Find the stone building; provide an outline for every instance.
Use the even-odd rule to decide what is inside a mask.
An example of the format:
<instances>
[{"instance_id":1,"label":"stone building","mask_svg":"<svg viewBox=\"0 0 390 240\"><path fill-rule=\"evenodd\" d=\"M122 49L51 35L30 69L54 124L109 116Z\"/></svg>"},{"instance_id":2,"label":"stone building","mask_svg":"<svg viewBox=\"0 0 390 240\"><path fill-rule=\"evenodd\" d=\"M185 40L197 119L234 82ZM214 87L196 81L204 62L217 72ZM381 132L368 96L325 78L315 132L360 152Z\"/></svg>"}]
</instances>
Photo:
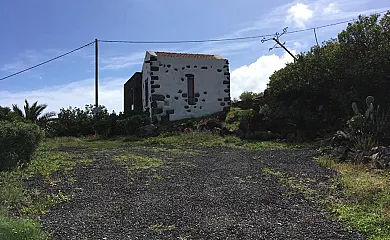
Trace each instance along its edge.
<instances>
[{"instance_id":1,"label":"stone building","mask_svg":"<svg viewBox=\"0 0 390 240\"><path fill-rule=\"evenodd\" d=\"M135 73L125 84L125 95L124 104L126 113L132 110L144 112L149 115L153 122L178 120L188 118L200 117L215 113L229 110L231 102L230 95L230 77L228 60L216 55L177 53L147 51L141 72Z\"/></svg>"}]
</instances>

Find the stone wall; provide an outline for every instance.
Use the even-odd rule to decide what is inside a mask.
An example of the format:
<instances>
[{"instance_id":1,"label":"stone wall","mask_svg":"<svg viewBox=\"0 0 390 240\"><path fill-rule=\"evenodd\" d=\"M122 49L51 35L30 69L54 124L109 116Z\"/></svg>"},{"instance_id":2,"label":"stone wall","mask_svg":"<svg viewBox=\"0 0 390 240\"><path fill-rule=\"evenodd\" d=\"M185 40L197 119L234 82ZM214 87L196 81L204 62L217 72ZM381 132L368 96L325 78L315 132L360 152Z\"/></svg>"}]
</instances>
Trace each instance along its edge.
<instances>
[{"instance_id":1,"label":"stone wall","mask_svg":"<svg viewBox=\"0 0 390 240\"><path fill-rule=\"evenodd\" d=\"M152 52L147 52L144 63L142 76L143 82L143 105L145 111L149 111L152 121L177 120L188 118L200 117L218 112L229 110L231 102L230 95L230 77L228 60L224 59L216 59L194 58L157 56ZM193 78L194 84L193 99L190 95L188 85L189 78ZM145 99L147 94L150 99Z\"/></svg>"},{"instance_id":2,"label":"stone wall","mask_svg":"<svg viewBox=\"0 0 390 240\"><path fill-rule=\"evenodd\" d=\"M137 112L142 112L143 107L142 104L142 73L140 72L136 72L124 85L124 113L129 115L132 111ZM133 108L132 110L132 106L133 104Z\"/></svg>"}]
</instances>

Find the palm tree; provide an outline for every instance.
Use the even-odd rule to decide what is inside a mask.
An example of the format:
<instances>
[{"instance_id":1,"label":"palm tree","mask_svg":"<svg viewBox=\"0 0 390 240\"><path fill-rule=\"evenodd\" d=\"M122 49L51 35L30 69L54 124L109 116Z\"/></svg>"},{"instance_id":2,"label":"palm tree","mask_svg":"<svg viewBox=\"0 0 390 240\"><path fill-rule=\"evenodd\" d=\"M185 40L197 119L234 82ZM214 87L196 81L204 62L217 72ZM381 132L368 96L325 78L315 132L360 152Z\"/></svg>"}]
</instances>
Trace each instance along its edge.
<instances>
[{"instance_id":1,"label":"palm tree","mask_svg":"<svg viewBox=\"0 0 390 240\"><path fill-rule=\"evenodd\" d=\"M13 111L21 117L25 118L35 123L42 123L46 122L52 118L53 116L57 116L55 112L48 112L40 116L45 109L47 108L47 104L39 104L38 106L38 101L35 102L30 106L27 100L25 100L24 111L24 112L15 104L12 105Z\"/></svg>"}]
</instances>

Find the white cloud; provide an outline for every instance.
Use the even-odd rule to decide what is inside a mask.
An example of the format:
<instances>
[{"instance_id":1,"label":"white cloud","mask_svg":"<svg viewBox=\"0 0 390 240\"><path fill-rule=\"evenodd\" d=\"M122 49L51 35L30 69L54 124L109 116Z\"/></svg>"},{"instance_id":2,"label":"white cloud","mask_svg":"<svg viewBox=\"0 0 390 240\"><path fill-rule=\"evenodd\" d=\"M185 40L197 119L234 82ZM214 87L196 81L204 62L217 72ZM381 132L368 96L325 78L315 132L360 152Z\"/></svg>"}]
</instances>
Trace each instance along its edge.
<instances>
[{"instance_id":1,"label":"white cloud","mask_svg":"<svg viewBox=\"0 0 390 240\"><path fill-rule=\"evenodd\" d=\"M11 63L7 63L0 66L0 71L9 72L15 72L20 71L28 67L28 65L24 62L19 60Z\"/></svg>"},{"instance_id":2,"label":"white cloud","mask_svg":"<svg viewBox=\"0 0 390 240\"><path fill-rule=\"evenodd\" d=\"M29 91L13 93L6 91L0 91L0 106L6 106L10 107L14 104L17 104L22 107L26 98L29 102L37 102L42 104L44 103L48 104L47 111L54 111L58 113L61 108L67 108L70 106L84 108L85 104L93 104L95 95L94 90L94 79L88 79L74 82L64 85L60 85ZM116 112L123 111L123 85L128 78L105 78L100 80L99 89L99 104L105 105L110 111L115 110Z\"/></svg>"},{"instance_id":3,"label":"white cloud","mask_svg":"<svg viewBox=\"0 0 390 240\"><path fill-rule=\"evenodd\" d=\"M340 12L340 10L338 6L336 5L338 4L333 3L329 3L329 5L323 9L323 14L326 15L336 14Z\"/></svg>"},{"instance_id":4,"label":"white cloud","mask_svg":"<svg viewBox=\"0 0 390 240\"><path fill-rule=\"evenodd\" d=\"M276 71L284 67L286 63L292 62L293 58L289 54L285 53L284 55L280 57L274 54L270 55L261 56L257 61L249 65L250 66L245 65L231 72L231 94L232 98L238 98L241 93L245 91L261 92L266 88L269 81L269 77ZM295 55L295 50L291 52Z\"/></svg>"},{"instance_id":5,"label":"white cloud","mask_svg":"<svg viewBox=\"0 0 390 240\"><path fill-rule=\"evenodd\" d=\"M101 68L99 69L104 70L117 70L130 67L136 65L142 65L145 56L145 52L135 52L126 55L111 57L104 57L100 58Z\"/></svg>"},{"instance_id":6,"label":"white cloud","mask_svg":"<svg viewBox=\"0 0 390 240\"><path fill-rule=\"evenodd\" d=\"M296 26L300 28L305 28L305 23L311 19L313 18L313 10L307 5L301 3L297 3L289 8L287 13L288 13L286 20L287 23L295 23Z\"/></svg>"}]
</instances>

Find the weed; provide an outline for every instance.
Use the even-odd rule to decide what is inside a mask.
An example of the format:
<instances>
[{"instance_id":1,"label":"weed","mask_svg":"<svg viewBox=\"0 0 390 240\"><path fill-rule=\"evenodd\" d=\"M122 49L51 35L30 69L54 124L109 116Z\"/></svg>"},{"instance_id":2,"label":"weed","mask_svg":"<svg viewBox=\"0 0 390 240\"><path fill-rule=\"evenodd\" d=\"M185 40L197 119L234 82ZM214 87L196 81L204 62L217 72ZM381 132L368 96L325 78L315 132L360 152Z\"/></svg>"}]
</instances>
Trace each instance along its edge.
<instances>
[{"instance_id":1,"label":"weed","mask_svg":"<svg viewBox=\"0 0 390 240\"><path fill-rule=\"evenodd\" d=\"M157 224L156 224L148 228L150 229L157 233L161 234L162 232L167 231L172 231L176 230L176 226L174 225L164 226L164 224L161 223Z\"/></svg>"},{"instance_id":2,"label":"weed","mask_svg":"<svg viewBox=\"0 0 390 240\"><path fill-rule=\"evenodd\" d=\"M132 154L125 154L118 156L114 157L114 161L120 162L121 163L125 165L127 170L131 172L135 170L141 170L160 167L163 163L161 159L144 156Z\"/></svg>"},{"instance_id":3,"label":"weed","mask_svg":"<svg viewBox=\"0 0 390 240\"><path fill-rule=\"evenodd\" d=\"M6 215L0 214L0 239L9 240L27 240L25 239L34 240L44 240L49 239L49 236L41 230L39 223L37 221L26 219L15 219L10 217Z\"/></svg>"},{"instance_id":4,"label":"weed","mask_svg":"<svg viewBox=\"0 0 390 240\"><path fill-rule=\"evenodd\" d=\"M347 163L338 163L328 156L321 156L316 160L320 165L332 168L339 173L337 177L333 179L334 186L338 185L343 186L341 190L335 192L336 187L332 188L335 196L331 196L327 202L326 206L335 213L339 218L347 223L351 228L364 234L369 239L390 239L390 218L389 214L390 198L390 182L387 173L380 171L373 172L362 165Z\"/></svg>"},{"instance_id":5,"label":"weed","mask_svg":"<svg viewBox=\"0 0 390 240\"><path fill-rule=\"evenodd\" d=\"M294 177L288 175L279 171L274 170L267 168L263 168L262 171L264 174L269 175L275 176L278 180L278 181L284 185L294 189L295 190L299 193L303 194L306 199L309 200L313 200L318 197L318 195L315 190L314 190L310 188L300 181ZM310 179L306 179L306 182L311 182L312 180Z\"/></svg>"},{"instance_id":6,"label":"weed","mask_svg":"<svg viewBox=\"0 0 390 240\"><path fill-rule=\"evenodd\" d=\"M51 194L42 199L40 199L34 203L30 204L27 206L22 207L21 212L22 215L26 215L30 217L38 218L41 215L43 215L47 213L52 207L57 205L59 204L66 203L70 201L71 197L66 195L60 191L56 194Z\"/></svg>"},{"instance_id":7,"label":"weed","mask_svg":"<svg viewBox=\"0 0 390 240\"><path fill-rule=\"evenodd\" d=\"M230 136L222 137L221 136L209 133L198 133L194 132L192 133L184 134L169 136L162 136L150 138L143 141L142 143L150 145L163 145L165 144L178 147L191 146L198 146L202 147L213 146L221 146L238 148L247 149L291 149L301 147L301 145L295 145L276 142L266 141L246 141L241 139L234 136Z\"/></svg>"}]
</instances>

